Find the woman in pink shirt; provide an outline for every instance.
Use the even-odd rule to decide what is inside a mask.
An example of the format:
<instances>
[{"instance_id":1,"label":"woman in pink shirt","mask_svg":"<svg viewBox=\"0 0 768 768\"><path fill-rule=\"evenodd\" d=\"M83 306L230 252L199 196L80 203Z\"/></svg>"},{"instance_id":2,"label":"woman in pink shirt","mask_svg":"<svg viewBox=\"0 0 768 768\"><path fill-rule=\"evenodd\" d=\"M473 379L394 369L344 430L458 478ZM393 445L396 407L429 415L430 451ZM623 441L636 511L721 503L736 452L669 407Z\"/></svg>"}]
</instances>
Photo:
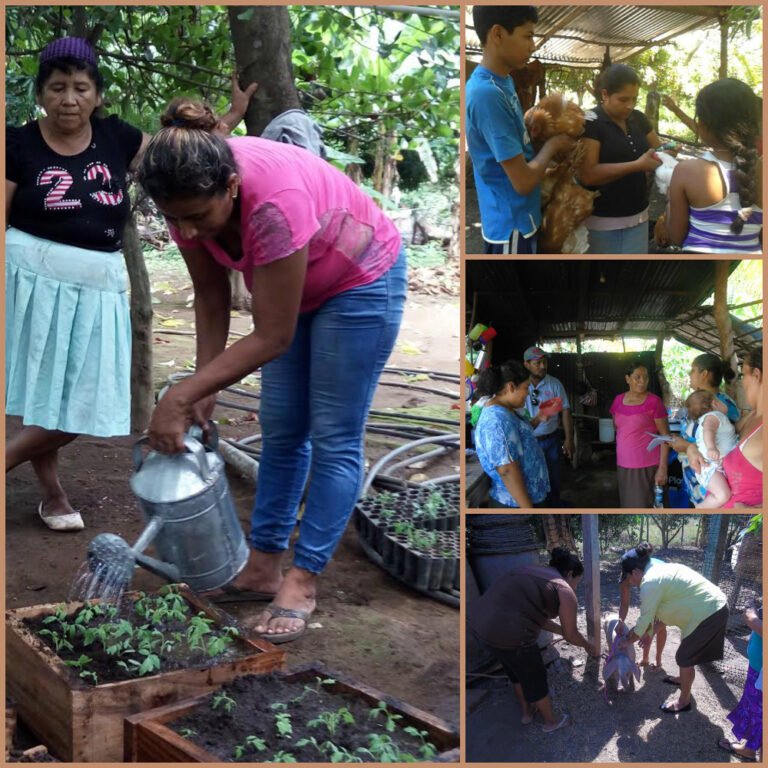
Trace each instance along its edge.
<instances>
[{"instance_id":1,"label":"woman in pink shirt","mask_svg":"<svg viewBox=\"0 0 768 768\"><path fill-rule=\"evenodd\" d=\"M658 396L647 391L649 380L647 368L639 362L633 362L628 366L625 376L630 391L616 396L609 411L613 417L616 433L618 485L621 508L652 508L654 499L654 485L665 486L667 482L668 445L658 446L651 452L646 449L652 437L646 433L670 434L664 403Z\"/></svg>"},{"instance_id":2,"label":"woman in pink shirt","mask_svg":"<svg viewBox=\"0 0 768 768\"><path fill-rule=\"evenodd\" d=\"M161 118L164 128L151 140L142 161L138 179L164 216L186 262L194 286L197 335L197 372L171 388L155 409L149 428L150 443L160 452L183 452L183 435L189 423L206 424L212 412L217 392L262 368L260 422L263 433L263 449L250 533L251 554L246 569L225 589L226 599L271 599L254 628L273 642L285 642L303 635L315 605L316 581L338 545L358 496L362 477L364 426L377 381L397 338L407 288L405 255L395 226L348 177L311 153L294 146L247 136L225 140L213 133L218 120L206 106L187 100L176 100ZM231 295L226 268L242 271L252 295L253 332L227 347ZM308 477L309 485L292 566L283 577L281 562L294 528Z\"/></svg>"}]
</instances>

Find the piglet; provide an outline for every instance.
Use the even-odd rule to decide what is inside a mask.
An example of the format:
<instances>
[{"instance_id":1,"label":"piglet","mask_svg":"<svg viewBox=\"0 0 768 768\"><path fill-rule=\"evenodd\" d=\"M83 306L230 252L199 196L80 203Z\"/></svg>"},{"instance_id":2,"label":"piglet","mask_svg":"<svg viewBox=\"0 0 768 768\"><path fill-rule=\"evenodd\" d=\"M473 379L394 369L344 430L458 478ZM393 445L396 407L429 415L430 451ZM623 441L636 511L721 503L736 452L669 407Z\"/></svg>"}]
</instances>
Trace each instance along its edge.
<instances>
[{"instance_id":1,"label":"piglet","mask_svg":"<svg viewBox=\"0 0 768 768\"><path fill-rule=\"evenodd\" d=\"M605 660L602 674L605 682L604 695L607 702L609 685L614 691L618 691L619 683L624 691L635 689L634 677L639 681L641 677L639 668L636 662L636 654L634 644L625 637L625 631L617 615L609 615L604 621L604 629L609 650Z\"/></svg>"}]
</instances>

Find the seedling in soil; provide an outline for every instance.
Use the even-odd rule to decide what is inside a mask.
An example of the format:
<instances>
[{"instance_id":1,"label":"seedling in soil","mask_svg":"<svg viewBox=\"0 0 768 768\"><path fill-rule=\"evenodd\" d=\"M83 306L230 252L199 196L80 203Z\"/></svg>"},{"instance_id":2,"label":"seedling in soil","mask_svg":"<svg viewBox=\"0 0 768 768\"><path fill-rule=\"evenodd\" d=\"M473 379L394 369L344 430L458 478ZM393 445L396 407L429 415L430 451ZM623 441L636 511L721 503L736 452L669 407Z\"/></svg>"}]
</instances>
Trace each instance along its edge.
<instances>
[{"instance_id":1,"label":"seedling in soil","mask_svg":"<svg viewBox=\"0 0 768 768\"><path fill-rule=\"evenodd\" d=\"M92 659L86 655L82 654L77 660L66 661L65 664L79 670L79 676L83 679L88 679L92 680L94 684L97 684L98 680L96 673L91 670L87 670L86 667L91 663Z\"/></svg>"},{"instance_id":2,"label":"seedling in soil","mask_svg":"<svg viewBox=\"0 0 768 768\"><path fill-rule=\"evenodd\" d=\"M212 631L211 628L213 621L207 617L201 612L196 616L192 617L189 621L187 633L187 640L191 649L205 650L205 645L204 636Z\"/></svg>"},{"instance_id":3,"label":"seedling in soil","mask_svg":"<svg viewBox=\"0 0 768 768\"><path fill-rule=\"evenodd\" d=\"M436 490L429 495L421 509L422 512L427 518L432 519L436 518L447 505L441 494Z\"/></svg>"},{"instance_id":4,"label":"seedling in soil","mask_svg":"<svg viewBox=\"0 0 768 768\"><path fill-rule=\"evenodd\" d=\"M239 759L244 756L250 747L252 751L262 751L266 749L266 743L262 738L251 735L246 737L245 744L238 745L234 746L233 755L235 759Z\"/></svg>"},{"instance_id":5,"label":"seedling in soil","mask_svg":"<svg viewBox=\"0 0 768 768\"><path fill-rule=\"evenodd\" d=\"M275 716L275 726L279 735L282 737L286 737L291 736L293 732L293 728L291 720L291 715L287 712L279 712Z\"/></svg>"},{"instance_id":6,"label":"seedling in soil","mask_svg":"<svg viewBox=\"0 0 768 768\"><path fill-rule=\"evenodd\" d=\"M437 752L435 746L426 739L429 735L428 731L419 729L413 726L408 726L403 729L405 733L420 739L421 743L420 750L421 756L426 760L432 759Z\"/></svg>"},{"instance_id":7,"label":"seedling in soil","mask_svg":"<svg viewBox=\"0 0 768 768\"><path fill-rule=\"evenodd\" d=\"M359 753L370 755L373 762L404 762L400 752L388 734L371 734L369 737L369 748L357 748Z\"/></svg>"},{"instance_id":8,"label":"seedling in soil","mask_svg":"<svg viewBox=\"0 0 768 768\"><path fill-rule=\"evenodd\" d=\"M225 712L230 713L236 706L236 701L223 692L219 693L214 695L211 706L213 710L223 708Z\"/></svg>"},{"instance_id":9,"label":"seedling in soil","mask_svg":"<svg viewBox=\"0 0 768 768\"><path fill-rule=\"evenodd\" d=\"M183 738L187 739L198 734L194 729L189 728L182 728L179 733Z\"/></svg>"},{"instance_id":10,"label":"seedling in soil","mask_svg":"<svg viewBox=\"0 0 768 768\"><path fill-rule=\"evenodd\" d=\"M296 763L297 761L295 757L290 753L280 750L273 755L271 760L268 760L264 762L287 763Z\"/></svg>"},{"instance_id":11,"label":"seedling in soil","mask_svg":"<svg viewBox=\"0 0 768 768\"><path fill-rule=\"evenodd\" d=\"M396 510L394 508L395 495L390 492L381 492L376 498L376 500L380 506L380 513L382 518L387 519L391 518L395 514Z\"/></svg>"},{"instance_id":12,"label":"seedling in soil","mask_svg":"<svg viewBox=\"0 0 768 768\"><path fill-rule=\"evenodd\" d=\"M381 493L376 496L376 501L378 502L382 509L391 508L395 500L395 494L387 491Z\"/></svg>"},{"instance_id":13,"label":"seedling in soil","mask_svg":"<svg viewBox=\"0 0 768 768\"><path fill-rule=\"evenodd\" d=\"M425 551L430 549L434 546L438 539L438 533L435 531L430 531L419 529L413 529L407 533L407 541L409 548L417 550Z\"/></svg>"},{"instance_id":14,"label":"seedling in soil","mask_svg":"<svg viewBox=\"0 0 768 768\"><path fill-rule=\"evenodd\" d=\"M336 680L332 678L321 679L318 675L315 679L315 685L305 684L302 692L299 696L292 698L291 703L293 704L301 702L307 695L312 694L320 695L322 686L332 685L336 683ZM277 706L273 704L272 706L274 710Z\"/></svg>"},{"instance_id":15,"label":"seedling in soil","mask_svg":"<svg viewBox=\"0 0 768 768\"><path fill-rule=\"evenodd\" d=\"M50 638L55 650L57 654L64 649L72 651L74 649L71 643L65 638L61 636L56 632L52 630L45 629L39 631L38 635L42 637L46 636Z\"/></svg>"},{"instance_id":16,"label":"seedling in soil","mask_svg":"<svg viewBox=\"0 0 768 768\"><path fill-rule=\"evenodd\" d=\"M384 726L386 731L390 733L394 732L397 725L397 721L402 719L402 715L397 714L390 712L385 702L380 700L378 703L377 707L370 709L369 718L374 719L378 719L379 715L383 715L385 719Z\"/></svg>"},{"instance_id":17,"label":"seedling in soil","mask_svg":"<svg viewBox=\"0 0 768 768\"><path fill-rule=\"evenodd\" d=\"M302 739L296 742L295 747L302 747L311 744L323 758L330 758L330 762L335 763L357 763L362 762L362 759L342 747L340 747L331 741L326 741L321 744L313 737Z\"/></svg>"},{"instance_id":18,"label":"seedling in soil","mask_svg":"<svg viewBox=\"0 0 768 768\"><path fill-rule=\"evenodd\" d=\"M307 726L313 728L325 725L331 737L335 736L340 725L345 724L355 724L354 717L347 707L342 707L335 712L325 711L319 714L318 717L307 722Z\"/></svg>"}]
</instances>

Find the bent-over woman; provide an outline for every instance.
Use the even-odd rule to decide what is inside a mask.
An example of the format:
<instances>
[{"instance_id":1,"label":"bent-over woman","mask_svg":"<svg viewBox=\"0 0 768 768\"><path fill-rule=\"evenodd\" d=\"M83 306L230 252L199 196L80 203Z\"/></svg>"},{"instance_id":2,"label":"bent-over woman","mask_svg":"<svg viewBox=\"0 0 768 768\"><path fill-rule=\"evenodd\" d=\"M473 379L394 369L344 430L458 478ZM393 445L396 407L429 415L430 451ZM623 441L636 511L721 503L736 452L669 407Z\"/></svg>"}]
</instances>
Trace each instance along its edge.
<instances>
[{"instance_id":1,"label":"bent-over woman","mask_svg":"<svg viewBox=\"0 0 768 768\"><path fill-rule=\"evenodd\" d=\"M499 662L509 677L521 706L523 726L530 724L538 711L544 721L543 730L548 734L569 724L569 715L555 716L549 691L546 672L537 640L542 629L562 635L570 643L584 648L590 656L597 656L596 648L577 630L578 604L575 589L583 577L584 568L577 556L561 548L552 550L549 566L525 566L496 579L485 593L470 606L467 619L469 629ZM554 621L558 616L561 624Z\"/></svg>"},{"instance_id":2,"label":"bent-over woman","mask_svg":"<svg viewBox=\"0 0 768 768\"><path fill-rule=\"evenodd\" d=\"M660 710L665 713L688 712L691 708L691 690L695 675L695 665L723 659L725 634L729 614L726 597L720 589L691 568L677 563L659 563L651 565L650 555L643 557L624 557L620 563L630 585L640 587L641 614L634 629L629 636L630 641L640 641L641 647L650 646L653 623L655 619L680 628L682 640L675 657L679 670L679 675L666 677L664 681L681 687L676 701L667 701L660 705Z\"/></svg>"}]
</instances>

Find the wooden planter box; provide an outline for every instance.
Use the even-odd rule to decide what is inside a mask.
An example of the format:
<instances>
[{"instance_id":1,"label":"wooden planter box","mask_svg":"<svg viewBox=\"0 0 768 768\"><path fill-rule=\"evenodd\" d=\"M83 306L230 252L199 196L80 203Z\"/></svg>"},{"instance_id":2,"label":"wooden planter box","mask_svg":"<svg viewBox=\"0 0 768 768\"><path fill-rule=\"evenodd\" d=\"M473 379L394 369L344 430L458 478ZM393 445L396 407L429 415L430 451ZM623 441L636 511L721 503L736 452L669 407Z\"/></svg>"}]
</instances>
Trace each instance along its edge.
<instances>
[{"instance_id":1,"label":"wooden planter box","mask_svg":"<svg viewBox=\"0 0 768 768\"><path fill-rule=\"evenodd\" d=\"M193 710L205 699L205 694L186 700L130 716L125 719L124 762L146 762L219 763L221 759L179 735L166 724L175 721ZM332 678L336 681L328 690L353 696L364 700L374 706L380 701L384 700L390 710L403 716L403 724L415 726L429 733L429 739L441 752L434 760L442 762L459 762L459 735L443 720L316 663L310 663L287 671L284 676L288 682L313 682L317 677Z\"/></svg>"},{"instance_id":2,"label":"wooden planter box","mask_svg":"<svg viewBox=\"0 0 768 768\"><path fill-rule=\"evenodd\" d=\"M243 674L267 672L284 667L285 652L260 639L239 638L237 642L246 647L246 655L234 661L223 662L204 669L179 670L146 677L93 686L73 677L71 669L39 638L23 625L23 621L54 613L58 605L41 605L6 611L6 665L7 695L15 701L18 714L53 755L66 762L121 762L123 757L123 722L126 716L178 701L187 697L211 691ZM179 591L193 608L203 612L221 626L228 624L221 612L182 585ZM83 603L68 604L70 616L81 607ZM126 597L133 597L139 593L129 593Z\"/></svg>"}]
</instances>

